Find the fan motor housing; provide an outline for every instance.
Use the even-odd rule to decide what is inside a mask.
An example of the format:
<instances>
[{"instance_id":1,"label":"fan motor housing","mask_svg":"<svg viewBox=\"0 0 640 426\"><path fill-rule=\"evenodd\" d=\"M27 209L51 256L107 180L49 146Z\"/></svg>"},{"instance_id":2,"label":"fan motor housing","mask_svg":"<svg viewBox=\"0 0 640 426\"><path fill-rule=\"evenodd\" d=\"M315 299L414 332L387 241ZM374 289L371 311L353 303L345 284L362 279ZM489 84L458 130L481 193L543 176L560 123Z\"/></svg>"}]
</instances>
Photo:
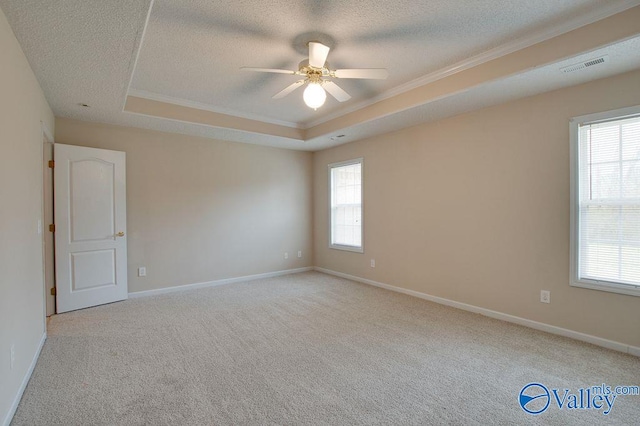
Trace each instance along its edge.
<instances>
[{"instance_id":1,"label":"fan motor housing","mask_svg":"<svg viewBox=\"0 0 640 426\"><path fill-rule=\"evenodd\" d=\"M309 65L309 60L305 59L299 63L298 68L300 73L306 75L311 79L318 79L321 77L330 77L330 67L328 62L325 63L322 69L316 68Z\"/></svg>"}]
</instances>

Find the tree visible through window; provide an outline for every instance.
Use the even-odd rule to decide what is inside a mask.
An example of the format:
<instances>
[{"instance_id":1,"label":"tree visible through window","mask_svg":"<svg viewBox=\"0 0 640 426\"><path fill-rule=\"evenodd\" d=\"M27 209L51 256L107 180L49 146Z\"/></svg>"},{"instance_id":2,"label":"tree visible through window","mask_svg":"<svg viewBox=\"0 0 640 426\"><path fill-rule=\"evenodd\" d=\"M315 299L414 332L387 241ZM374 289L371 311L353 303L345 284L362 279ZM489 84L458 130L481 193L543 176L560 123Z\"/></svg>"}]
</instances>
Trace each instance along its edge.
<instances>
[{"instance_id":1,"label":"tree visible through window","mask_svg":"<svg viewBox=\"0 0 640 426\"><path fill-rule=\"evenodd\" d=\"M640 295L640 114L635 114L576 123L574 131L577 136L574 147L575 167L574 185L573 244L573 259L574 285L611 290L616 289L624 293Z\"/></svg>"},{"instance_id":2,"label":"tree visible through window","mask_svg":"<svg viewBox=\"0 0 640 426\"><path fill-rule=\"evenodd\" d=\"M330 186L331 234L330 247L354 251L363 251L362 236L362 170L363 162L361 158L351 161L329 165Z\"/></svg>"}]
</instances>

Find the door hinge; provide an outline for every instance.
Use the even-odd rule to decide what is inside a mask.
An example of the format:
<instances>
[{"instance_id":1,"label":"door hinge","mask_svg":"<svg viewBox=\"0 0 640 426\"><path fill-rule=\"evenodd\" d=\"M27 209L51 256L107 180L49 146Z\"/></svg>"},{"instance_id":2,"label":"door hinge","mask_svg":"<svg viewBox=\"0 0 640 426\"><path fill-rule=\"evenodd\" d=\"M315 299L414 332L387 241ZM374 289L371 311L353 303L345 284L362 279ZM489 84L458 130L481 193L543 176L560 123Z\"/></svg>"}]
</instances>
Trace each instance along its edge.
<instances>
[{"instance_id":1,"label":"door hinge","mask_svg":"<svg viewBox=\"0 0 640 426\"><path fill-rule=\"evenodd\" d=\"M52 287L50 291L51 295L54 295L55 297L56 293L56 287Z\"/></svg>"},{"instance_id":2,"label":"door hinge","mask_svg":"<svg viewBox=\"0 0 640 426\"><path fill-rule=\"evenodd\" d=\"M53 169L55 166L55 161L53 160L49 160L48 163L48 167Z\"/></svg>"},{"instance_id":3,"label":"door hinge","mask_svg":"<svg viewBox=\"0 0 640 426\"><path fill-rule=\"evenodd\" d=\"M51 232L55 232L55 224L50 224L49 227L49 231Z\"/></svg>"}]
</instances>

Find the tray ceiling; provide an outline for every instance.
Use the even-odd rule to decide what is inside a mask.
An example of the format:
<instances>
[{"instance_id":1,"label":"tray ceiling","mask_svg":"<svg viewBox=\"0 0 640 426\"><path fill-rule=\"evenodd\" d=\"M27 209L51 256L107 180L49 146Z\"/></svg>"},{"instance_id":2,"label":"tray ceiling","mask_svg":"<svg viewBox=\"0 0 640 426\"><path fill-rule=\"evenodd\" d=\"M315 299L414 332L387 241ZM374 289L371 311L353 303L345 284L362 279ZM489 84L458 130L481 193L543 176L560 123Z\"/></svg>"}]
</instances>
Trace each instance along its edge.
<instances>
[{"instance_id":1,"label":"tray ceiling","mask_svg":"<svg viewBox=\"0 0 640 426\"><path fill-rule=\"evenodd\" d=\"M558 0L519 1L497 0L454 2L449 0L352 2L282 1L213 2L209 0L132 0L125 2L113 0L0 0L0 6L8 19L57 116L191 134L213 138L298 149L314 150L468 110L470 106L482 106L639 68L638 43L632 40L640 34L640 25L626 24L629 28L617 38L597 40L555 56L554 60L507 72L425 102L403 103L375 114L365 114L360 122L348 118L381 102L449 76L619 13L638 13L640 1ZM331 98L317 112L303 105L301 89L280 100L270 98L295 80L297 76L240 72L242 66L297 69L297 63L306 58L303 42L315 39L311 33L326 33L334 42L328 60L333 68L388 68L390 76L387 80L337 80L353 99L342 104ZM559 64L567 64L591 54L609 54L610 60L596 71L563 75L557 72ZM487 96L487 88L502 84L500 96ZM341 140L330 140L342 130L351 134ZM442 109L426 114L437 100Z\"/></svg>"}]
</instances>

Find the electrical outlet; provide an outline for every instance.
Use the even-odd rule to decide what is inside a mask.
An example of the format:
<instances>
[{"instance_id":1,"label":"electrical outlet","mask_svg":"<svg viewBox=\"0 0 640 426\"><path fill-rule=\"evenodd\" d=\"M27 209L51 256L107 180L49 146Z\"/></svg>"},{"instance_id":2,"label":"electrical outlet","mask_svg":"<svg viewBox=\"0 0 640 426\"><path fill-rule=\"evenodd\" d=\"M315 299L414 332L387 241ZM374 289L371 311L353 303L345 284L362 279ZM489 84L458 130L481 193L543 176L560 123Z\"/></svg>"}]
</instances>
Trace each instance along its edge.
<instances>
[{"instance_id":1,"label":"electrical outlet","mask_svg":"<svg viewBox=\"0 0 640 426\"><path fill-rule=\"evenodd\" d=\"M146 267L139 267L138 270L138 275L139 277L143 277L146 276Z\"/></svg>"},{"instance_id":2,"label":"electrical outlet","mask_svg":"<svg viewBox=\"0 0 640 426\"><path fill-rule=\"evenodd\" d=\"M371 259L370 262L370 264L371 268L375 268L376 264L375 259Z\"/></svg>"},{"instance_id":3,"label":"electrical outlet","mask_svg":"<svg viewBox=\"0 0 640 426\"><path fill-rule=\"evenodd\" d=\"M284 255L284 259L288 259L289 257L288 252L285 252Z\"/></svg>"},{"instance_id":4,"label":"electrical outlet","mask_svg":"<svg viewBox=\"0 0 640 426\"><path fill-rule=\"evenodd\" d=\"M550 303L550 291L545 290L541 290L540 297L540 302L545 303Z\"/></svg>"},{"instance_id":5,"label":"electrical outlet","mask_svg":"<svg viewBox=\"0 0 640 426\"><path fill-rule=\"evenodd\" d=\"M15 346L13 343L10 348L10 369L12 369L14 368L15 358Z\"/></svg>"},{"instance_id":6,"label":"electrical outlet","mask_svg":"<svg viewBox=\"0 0 640 426\"><path fill-rule=\"evenodd\" d=\"M302 258L302 251L298 251L298 258Z\"/></svg>"}]
</instances>

